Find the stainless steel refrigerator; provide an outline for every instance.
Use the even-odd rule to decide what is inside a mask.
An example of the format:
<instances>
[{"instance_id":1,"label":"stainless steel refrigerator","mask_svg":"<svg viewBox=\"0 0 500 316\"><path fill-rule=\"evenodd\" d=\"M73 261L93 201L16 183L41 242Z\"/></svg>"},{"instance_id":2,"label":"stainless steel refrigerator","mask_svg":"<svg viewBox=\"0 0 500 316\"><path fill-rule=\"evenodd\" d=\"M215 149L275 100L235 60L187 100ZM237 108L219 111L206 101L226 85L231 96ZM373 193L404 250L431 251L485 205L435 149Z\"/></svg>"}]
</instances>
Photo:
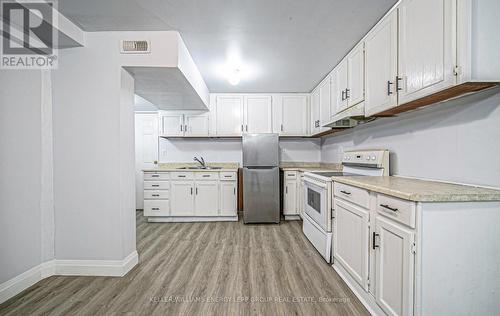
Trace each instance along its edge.
<instances>
[{"instance_id":1,"label":"stainless steel refrigerator","mask_svg":"<svg viewBox=\"0 0 500 316\"><path fill-rule=\"evenodd\" d=\"M244 223L279 223L280 219L279 169L279 139L278 134L243 134L243 211Z\"/></svg>"}]
</instances>

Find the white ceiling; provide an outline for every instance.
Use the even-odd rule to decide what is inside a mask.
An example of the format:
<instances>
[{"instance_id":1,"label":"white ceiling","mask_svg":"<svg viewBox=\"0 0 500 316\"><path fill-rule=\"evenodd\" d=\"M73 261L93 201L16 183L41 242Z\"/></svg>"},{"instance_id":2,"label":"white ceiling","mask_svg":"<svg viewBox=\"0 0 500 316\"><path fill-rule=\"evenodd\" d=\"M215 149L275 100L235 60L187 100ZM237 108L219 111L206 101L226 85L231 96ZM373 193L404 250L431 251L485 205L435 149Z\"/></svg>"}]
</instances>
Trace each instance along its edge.
<instances>
[{"instance_id":1,"label":"white ceiling","mask_svg":"<svg viewBox=\"0 0 500 316\"><path fill-rule=\"evenodd\" d=\"M59 0L59 9L62 13L86 31L125 30L176 30L180 32L195 62L199 68L210 92L308 92L321 80L397 0L193 0ZM220 73L220 68L226 64L229 59L241 59L242 82L236 86L230 85Z\"/></svg>"}]
</instances>

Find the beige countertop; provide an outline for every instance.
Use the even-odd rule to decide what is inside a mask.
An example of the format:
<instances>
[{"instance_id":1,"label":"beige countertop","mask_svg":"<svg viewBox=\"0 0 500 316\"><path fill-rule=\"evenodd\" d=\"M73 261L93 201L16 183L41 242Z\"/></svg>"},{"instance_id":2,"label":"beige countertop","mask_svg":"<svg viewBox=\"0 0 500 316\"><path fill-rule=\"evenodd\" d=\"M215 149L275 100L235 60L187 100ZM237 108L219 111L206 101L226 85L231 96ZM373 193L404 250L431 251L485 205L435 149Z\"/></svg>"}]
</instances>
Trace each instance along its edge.
<instances>
[{"instance_id":1,"label":"beige countertop","mask_svg":"<svg viewBox=\"0 0 500 316\"><path fill-rule=\"evenodd\" d=\"M372 191L396 197L407 200L422 202L464 202L487 201L500 201L500 190L464 185L440 182L406 178L393 176L389 177L361 176L346 176L342 177L331 177L336 182L351 185Z\"/></svg>"},{"instance_id":2,"label":"beige countertop","mask_svg":"<svg viewBox=\"0 0 500 316\"><path fill-rule=\"evenodd\" d=\"M197 163L160 163L157 167L143 170L145 172L205 172L237 172L239 167L239 163L208 163L207 165L210 167L221 168L219 169L184 169L182 168L196 167L200 165Z\"/></svg>"}]
</instances>

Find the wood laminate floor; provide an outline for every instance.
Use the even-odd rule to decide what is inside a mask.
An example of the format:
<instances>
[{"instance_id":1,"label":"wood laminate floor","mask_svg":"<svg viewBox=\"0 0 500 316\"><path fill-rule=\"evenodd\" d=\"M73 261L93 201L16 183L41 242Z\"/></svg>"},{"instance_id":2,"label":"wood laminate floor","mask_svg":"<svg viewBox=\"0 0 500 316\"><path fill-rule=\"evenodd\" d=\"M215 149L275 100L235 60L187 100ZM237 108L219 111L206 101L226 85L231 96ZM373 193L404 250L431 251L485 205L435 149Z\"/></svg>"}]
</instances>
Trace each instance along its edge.
<instances>
[{"instance_id":1,"label":"wood laminate floor","mask_svg":"<svg viewBox=\"0 0 500 316\"><path fill-rule=\"evenodd\" d=\"M300 221L284 222L279 225L245 225L241 222L197 223L147 223L141 212L137 212L137 248L139 255L139 264L124 277L80 277L54 276L41 281L0 306L0 315L109 315L115 314L146 315L249 315L253 314L272 315L362 315L369 314L332 268L327 264L303 235Z\"/></svg>"}]
</instances>

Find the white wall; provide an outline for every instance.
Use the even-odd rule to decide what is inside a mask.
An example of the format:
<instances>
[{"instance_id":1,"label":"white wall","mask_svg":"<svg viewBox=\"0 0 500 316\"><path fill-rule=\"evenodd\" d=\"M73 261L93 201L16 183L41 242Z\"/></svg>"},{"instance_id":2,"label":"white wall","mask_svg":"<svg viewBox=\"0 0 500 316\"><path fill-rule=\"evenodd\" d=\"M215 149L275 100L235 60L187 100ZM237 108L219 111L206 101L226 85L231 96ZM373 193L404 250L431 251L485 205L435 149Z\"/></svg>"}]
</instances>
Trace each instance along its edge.
<instances>
[{"instance_id":1,"label":"white wall","mask_svg":"<svg viewBox=\"0 0 500 316\"><path fill-rule=\"evenodd\" d=\"M391 152L391 168L393 174L488 186L500 187L500 88L454 100L410 113L404 114L399 117L382 119L329 138L323 139L321 154L322 162L340 162L343 150L374 148L388 148Z\"/></svg>"},{"instance_id":2,"label":"white wall","mask_svg":"<svg viewBox=\"0 0 500 316\"><path fill-rule=\"evenodd\" d=\"M42 159L41 126L41 71L0 70L0 77L0 284L40 264L42 255L41 244L41 182Z\"/></svg>"},{"instance_id":3,"label":"white wall","mask_svg":"<svg viewBox=\"0 0 500 316\"><path fill-rule=\"evenodd\" d=\"M240 139L166 139L160 138L160 162L191 162L194 156L203 156L207 162L237 162L242 164L242 143ZM293 140L280 140L280 161L320 162L321 155L320 140L298 139Z\"/></svg>"},{"instance_id":4,"label":"white wall","mask_svg":"<svg viewBox=\"0 0 500 316\"><path fill-rule=\"evenodd\" d=\"M53 72L54 100L54 181L56 224L56 259L96 260L121 260L135 250L135 188L134 181L133 82L131 77L121 69L122 59L119 53L119 44L122 37L136 37L142 34L109 32L87 33L85 48L68 49L60 52L59 61L59 69Z\"/></svg>"}]
</instances>

